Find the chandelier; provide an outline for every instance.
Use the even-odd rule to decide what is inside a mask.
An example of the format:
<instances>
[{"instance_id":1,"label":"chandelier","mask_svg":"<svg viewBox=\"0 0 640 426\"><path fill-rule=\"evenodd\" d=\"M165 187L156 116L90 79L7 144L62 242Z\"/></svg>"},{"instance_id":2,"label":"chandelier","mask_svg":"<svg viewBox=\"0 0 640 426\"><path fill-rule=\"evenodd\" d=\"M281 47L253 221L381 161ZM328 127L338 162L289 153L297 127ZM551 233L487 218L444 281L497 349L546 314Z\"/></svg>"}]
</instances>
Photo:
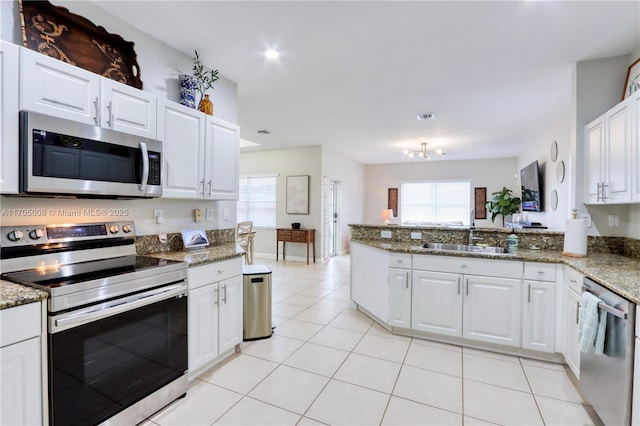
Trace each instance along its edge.
<instances>
[{"instance_id":1,"label":"chandelier","mask_svg":"<svg viewBox=\"0 0 640 426\"><path fill-rule=\"evenodd\" d=\"M427 149L427 143L421 143L421 148L417 151L411 151L406 148L403 152L404 156L409 159L419 159L430 160L432 155L442 156L446 154L439 148L431 151Z\"/></svg>"}]
</instances>

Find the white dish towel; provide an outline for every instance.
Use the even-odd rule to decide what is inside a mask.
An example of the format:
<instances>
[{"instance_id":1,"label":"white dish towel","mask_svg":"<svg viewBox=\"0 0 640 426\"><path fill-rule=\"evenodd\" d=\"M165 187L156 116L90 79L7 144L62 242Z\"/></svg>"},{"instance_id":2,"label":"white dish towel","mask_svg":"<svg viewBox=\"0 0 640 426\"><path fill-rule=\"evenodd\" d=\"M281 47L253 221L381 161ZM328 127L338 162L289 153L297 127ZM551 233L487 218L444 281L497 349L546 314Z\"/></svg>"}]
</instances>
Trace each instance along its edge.
<instances>
[{"instance_id":1,"label":"white dish towel","mask_svg":"<svg viewBox=\"0 0 640 426\"><path fill-rule=\"evenodd\" d=\"M607 317L607 313L603 310L598 310L598 303L602 301L593 294L585 291L582 295L582 304L579 317L577 337L579 344L580 350L585 353L589 352L591 348L595 348L595 354L599 355L603 354L606 327Z\"/></svg>"}]
</instances>

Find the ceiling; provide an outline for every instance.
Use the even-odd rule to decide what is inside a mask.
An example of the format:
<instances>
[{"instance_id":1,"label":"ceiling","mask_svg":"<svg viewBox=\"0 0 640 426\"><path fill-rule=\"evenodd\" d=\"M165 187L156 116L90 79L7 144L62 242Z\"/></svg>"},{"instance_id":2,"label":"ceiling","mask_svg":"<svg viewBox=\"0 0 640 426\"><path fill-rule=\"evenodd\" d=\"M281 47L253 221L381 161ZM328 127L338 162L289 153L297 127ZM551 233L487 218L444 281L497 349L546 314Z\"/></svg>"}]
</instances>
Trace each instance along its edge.
<instances>
[{"instance_id":1,"label":"ceiling","mask_svg":"<svg viewBox=\"0 0 640 426\"><path fill-rule=\"evenodd\" d=\"M197 49L203 62L238 84L239 123L242 138L259 143L259 150L321 145L366 164L401 162L403 148L418 150L422 142L445 151L444 160L515 157L529 144L537 142L542 130L570 120L572 96L572 68L575 62L629 54L640 46L640 1L573 1L289 1L98 1L93 3L189 56ZM265 49L277 49L281 55L276 61L264 58ZM416 114L435 113L435 120L417 121ZM270 135L256 133L266 129Z\"/></svg>"}]
</instances>

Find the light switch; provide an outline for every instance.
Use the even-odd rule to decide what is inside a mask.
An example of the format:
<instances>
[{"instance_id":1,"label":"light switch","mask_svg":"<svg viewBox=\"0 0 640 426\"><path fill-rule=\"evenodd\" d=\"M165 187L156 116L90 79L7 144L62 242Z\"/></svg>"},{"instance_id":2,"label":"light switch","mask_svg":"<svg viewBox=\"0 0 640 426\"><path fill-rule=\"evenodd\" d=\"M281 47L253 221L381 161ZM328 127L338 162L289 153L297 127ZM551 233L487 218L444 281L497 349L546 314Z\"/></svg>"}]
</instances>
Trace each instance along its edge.
<instances>
[{"instance_id":1,"label":"light switch","mask_svg":"<svg viewBox=\"0 0 640 426\"><path fill-rule=\"evenodd\" d=\"M392 232L390 231L381 231L381 238L385 238L389 239L392 238Z\"/></svg>"},{"instance_id":2,"label":"light switch","mask_svg":"<svg viewBox=\"0 0 640 426\"><path fill-rule=\"evenodd\" d=\"M225 208L227 207L223 208L223 218L226 222L227 221L229 220L229 208Z\"/></svg>"},{"instance_id":3,"label":"light switch","mask_svg":"<svg viewBox=\"0 0 640 426\"><path fill-rule=\"evenodd\" d=\"M411 232L410 237L411 239L420 240L422 237L422 233L420 232Z\"/></svg>"},{"instance_id":4,"label":"light switch","mask_svg":"<svg viewBox=\"0 0 640 426\"><path fill-rule=\"evenodd\" d=\"M617 215L608 215L609 228L610 227L619 227L619 216Z\"/></svg>"},{"instance_id":5,"label":"light switch","mask_svg":"<svg viewBox=\"0 0 640 426\"><path fill-rule=\"evenodd\" d=\"M163 217L163 209L153 209L154 222L157 224L159 224L163 223L164 218Z\"/></svg>"},{"instance_id":6,"label":"light switch","mask_svg":"<svg viewBox=\"0 0 640 426\"><path fill-rule=\"evenodd\" d=\"M206 211L206 221L213 221L214 219L214 210L211 208L207 208Z\"/></svg>"}]
</instances>

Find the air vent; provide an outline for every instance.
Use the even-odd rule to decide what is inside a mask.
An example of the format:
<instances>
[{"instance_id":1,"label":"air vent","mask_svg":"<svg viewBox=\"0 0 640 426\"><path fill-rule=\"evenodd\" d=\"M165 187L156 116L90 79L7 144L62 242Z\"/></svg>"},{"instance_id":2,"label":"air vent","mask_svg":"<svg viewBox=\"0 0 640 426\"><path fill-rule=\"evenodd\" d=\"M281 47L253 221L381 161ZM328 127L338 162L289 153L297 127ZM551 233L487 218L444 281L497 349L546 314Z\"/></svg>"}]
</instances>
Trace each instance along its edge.
<instances>
[{"instance_id":1,"label":"air vent","mask_svg":"<svg viewBox=\"0 0 640 426\"><path fill-rule=\"evenodd\" d=\"M417 117L418 120L430 120L435 118L435 114L433 113L427 113L423 114L418 114Z\"/></svg>"},{"instance_id":2,"label":"air vent","mask_svg":"<svg viewBox=\"0 0 640 426\"><path fill-rule=\"evenodd\" d=\"M267 130L258 130L257 133L260 134L271 134L271 132Z\"/></svg>"}]
</instances>

